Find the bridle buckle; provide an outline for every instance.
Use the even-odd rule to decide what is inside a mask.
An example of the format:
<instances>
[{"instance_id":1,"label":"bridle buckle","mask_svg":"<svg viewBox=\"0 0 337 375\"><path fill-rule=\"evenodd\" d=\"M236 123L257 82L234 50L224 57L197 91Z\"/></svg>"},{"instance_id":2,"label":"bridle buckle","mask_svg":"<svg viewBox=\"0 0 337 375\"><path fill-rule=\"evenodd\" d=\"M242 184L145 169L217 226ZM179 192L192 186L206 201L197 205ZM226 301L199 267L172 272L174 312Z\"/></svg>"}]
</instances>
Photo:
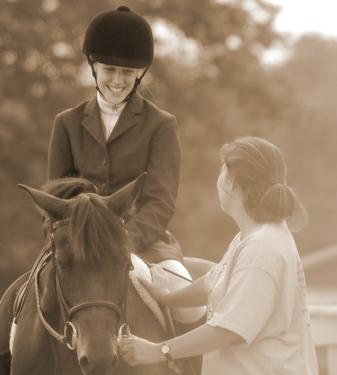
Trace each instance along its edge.
<instances>
[{"instance_id":1,"label":"bridle buckle","mask_svg":"<svg viewBox=\"0 0 337 375\"><path fill-rule=\"evenodd\" d=\"M78 334L76 329L74 325L71 321L67 321L65 322L64 331L64 341L66 345L69 349L73 351L76 349L77 345Z\"/></svg>"},{"instance_id":2,"label":"bridle buckle","mask_svg":"<svg viewBox=\"0 0 337 375\"><path fill-rule=\"evenodd\" d=\"M129 336L131 334L129 326L127 323L122 323L120 327L118 333L118 338L121 338L123 336Z\"/></svg>"}]
</instances>

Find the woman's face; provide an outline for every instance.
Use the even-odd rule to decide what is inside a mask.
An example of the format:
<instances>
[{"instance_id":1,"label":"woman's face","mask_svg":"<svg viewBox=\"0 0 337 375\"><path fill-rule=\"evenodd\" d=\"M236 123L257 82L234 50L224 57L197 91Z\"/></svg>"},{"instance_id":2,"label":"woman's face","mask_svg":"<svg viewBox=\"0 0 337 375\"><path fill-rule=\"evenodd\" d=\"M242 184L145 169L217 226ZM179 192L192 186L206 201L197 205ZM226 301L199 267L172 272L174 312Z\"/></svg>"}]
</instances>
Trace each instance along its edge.
<instances>
[{"instance_id":1,"label":"woman's face","mask_svg":"<svg viewBox=\"0 0 337 375\"><path fill-rule=\"evenodd\" d=\"M103 95L106 100L113 105L121 103L131 91L133 89L136 78L140 76L142 72L142 69L137 69L133 68L110 65L103 64L98 62L94 62L94 67L97 77L97 84Z\"/></svg>"},{"instance_id":2,"label":"woman's face","mask_svg":"<svg viewBox=\"0 0 337 375\"><path fill-rule=\"evenodd\" d=\"M221 209L224 211L229 214L230 206L230 202L232 201L233 195L233 182L231 177L229 174L228 169L225 163L224 163L221 168L219 176L217 182L217 187L220 204Z\"/></svg>"}]
</instances>

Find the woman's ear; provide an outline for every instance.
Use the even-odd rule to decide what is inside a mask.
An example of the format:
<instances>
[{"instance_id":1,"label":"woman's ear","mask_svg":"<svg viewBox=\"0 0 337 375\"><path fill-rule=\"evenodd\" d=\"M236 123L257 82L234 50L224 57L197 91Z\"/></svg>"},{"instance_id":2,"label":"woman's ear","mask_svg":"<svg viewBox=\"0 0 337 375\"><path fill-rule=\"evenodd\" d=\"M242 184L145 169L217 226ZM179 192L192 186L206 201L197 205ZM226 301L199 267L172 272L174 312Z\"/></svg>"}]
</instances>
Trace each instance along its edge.
<instances>
[{"instance_id":1,"label":"woman's ear","mask_svg":"<svg viewBox=\"0 0 337 375\"><path fill-rule=\"evenodd\" d=\"M234 180L231 176L227 174L226 178L223 182L223 188L226 193L229 193L233 191L235 187Z\"/></svg>"}]
</instances>

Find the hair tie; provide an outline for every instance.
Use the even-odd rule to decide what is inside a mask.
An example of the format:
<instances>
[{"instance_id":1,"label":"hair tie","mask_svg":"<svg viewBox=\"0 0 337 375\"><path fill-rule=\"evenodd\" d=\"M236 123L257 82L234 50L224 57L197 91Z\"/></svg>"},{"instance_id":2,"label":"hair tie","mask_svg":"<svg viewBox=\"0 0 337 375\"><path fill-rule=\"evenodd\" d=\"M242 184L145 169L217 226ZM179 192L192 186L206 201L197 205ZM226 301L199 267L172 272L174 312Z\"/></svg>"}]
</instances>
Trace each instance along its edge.
<instances>
[{"instance_id":1,"label":"hair tie","mask_svg":"<svg viewBox=\"0 0 337 375\"><path fill-rule=\"evenodd\" d=\"M285 186L285 183L283 182L277 181L279 182L275 182L270 185L267 189L268 190L273 187L275 186L282 185L280 186Z\"/></svg>"},{"instance_id":2,"label":"hair tie","mask_svg":"<svg viewBox=\"0 0 337 375\"><path fill-rule=\"evenodd\" d=\"M261 197L260 196L259 203L260 203L264 200L269 193L275 186L279 186L284 188L286 185L286 183L284 182L278 181L276 182L275 182L266 187L265 191L264 192Z\"/></svg>"}]
</instances>

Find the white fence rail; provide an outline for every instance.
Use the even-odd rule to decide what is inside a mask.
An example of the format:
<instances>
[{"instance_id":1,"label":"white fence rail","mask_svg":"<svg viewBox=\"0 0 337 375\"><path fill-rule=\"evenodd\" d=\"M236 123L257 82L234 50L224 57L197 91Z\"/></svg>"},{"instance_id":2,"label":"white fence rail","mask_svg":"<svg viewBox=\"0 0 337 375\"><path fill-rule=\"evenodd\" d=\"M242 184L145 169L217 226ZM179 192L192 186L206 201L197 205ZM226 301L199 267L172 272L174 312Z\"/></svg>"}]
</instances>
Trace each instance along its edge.
<instances>
[{"instance_id":1,"label":"white fence rail","mask_svg":"<svg viewBox=\"0 0 337 375\"><path fill-rule=\"evenodd\" d=\"M324 375L337 375L337 305L317 305L309 305L310 310L312 333L315 344L318 349L324 348L323 354L327 356L324 361L326 364L326 370Z\"/></svg>"}]
</instances>

